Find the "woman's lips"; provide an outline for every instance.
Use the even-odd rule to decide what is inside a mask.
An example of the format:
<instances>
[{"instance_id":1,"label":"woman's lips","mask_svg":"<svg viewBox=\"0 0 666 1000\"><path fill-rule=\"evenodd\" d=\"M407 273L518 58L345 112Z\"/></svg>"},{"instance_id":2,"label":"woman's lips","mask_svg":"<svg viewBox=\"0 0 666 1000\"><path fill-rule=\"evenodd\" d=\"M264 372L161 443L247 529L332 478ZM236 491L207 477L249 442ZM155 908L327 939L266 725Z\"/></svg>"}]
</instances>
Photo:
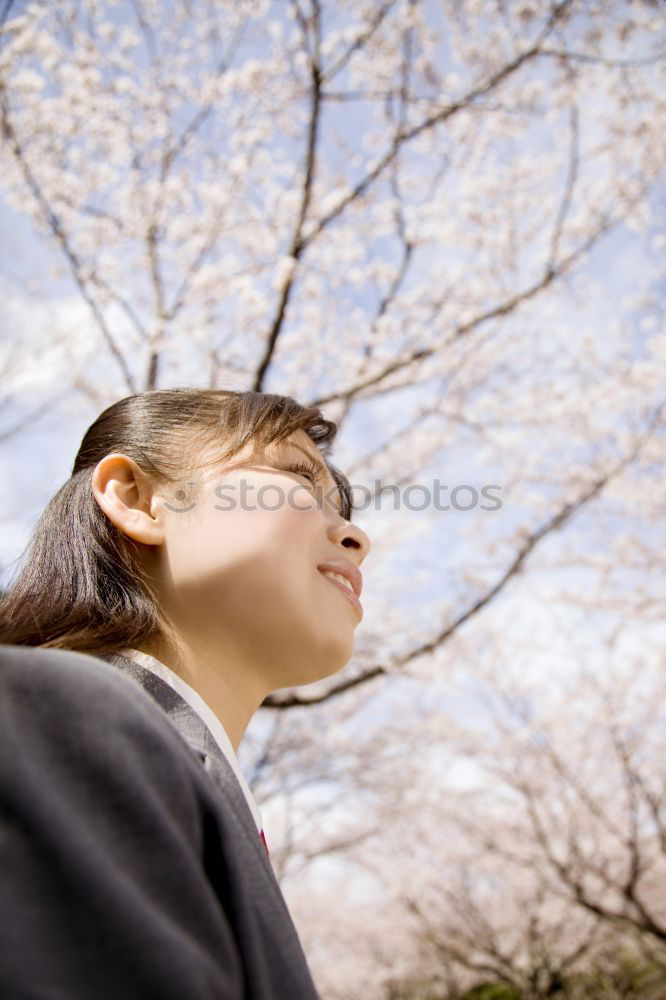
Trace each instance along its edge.
<instances>
[{"instance_id":1,"label":"woman's lips","mask_svg":"<svg viewBox=\"0 0 666 1000\"><path fill-rule=\"evenodd\" d=\"M333 585L337 587L348 599L352 603L359 613L361 618L363 617L363 607L353 591L326 574L320 571L325 578Z\"/></svg>"}]
</instances>

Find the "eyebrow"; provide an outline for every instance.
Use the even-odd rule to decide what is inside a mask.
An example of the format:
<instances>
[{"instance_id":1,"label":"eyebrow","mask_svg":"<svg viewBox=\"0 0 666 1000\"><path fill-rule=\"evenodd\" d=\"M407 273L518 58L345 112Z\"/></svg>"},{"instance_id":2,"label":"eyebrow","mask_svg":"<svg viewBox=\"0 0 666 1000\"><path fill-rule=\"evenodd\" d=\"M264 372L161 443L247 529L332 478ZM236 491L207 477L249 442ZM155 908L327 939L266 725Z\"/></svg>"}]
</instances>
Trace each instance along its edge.
<instances>
[{"instance_id":1,"label":"eyebrow","mask_svg":"<svg viewBox=\"0 0 666 1000\"><path fill-rule=\"evenodd\" d=\"M338 507L341 515L344 509L342 496L338 485L335 481L328 467L325 462L316 459L312 452L293 442L288 442L288 446L295 448L308 458L315 461L325 475L328 475L331 479L335 487L339 502Z\"/></svg>"}]
</instances>

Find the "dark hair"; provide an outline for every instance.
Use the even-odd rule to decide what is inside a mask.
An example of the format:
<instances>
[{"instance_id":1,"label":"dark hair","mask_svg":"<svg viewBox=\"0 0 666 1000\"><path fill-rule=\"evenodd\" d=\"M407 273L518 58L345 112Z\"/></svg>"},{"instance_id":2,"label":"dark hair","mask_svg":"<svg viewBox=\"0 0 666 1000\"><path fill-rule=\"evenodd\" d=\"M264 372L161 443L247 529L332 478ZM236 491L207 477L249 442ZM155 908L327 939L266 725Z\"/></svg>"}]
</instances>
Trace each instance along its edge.
<instances>
[{"instance_id":1,"label":"dark hair","mask_svg":"<svg viewBox=\"0 0 666 1000\"><path fill-rule=\"evenodd\" d=\"M138 558L139 545L114 526L94 498L91 481L95 467L104 456L117 451L130 457L158 485L181 483L196 466L188 460L200 447L220 443L214 465L227 460L252 441L258 448L281 440L303 428L321 451L342 498L342 515L349 521L352 508L350 483L326 458L338 426L323 416L318 408L302 406L291 397L257 392L191 388L175 388L149 391L125 397L103 411L84 434L70 477L46 506L26 550L22 570L0 601L0 643L59 648L108 654L136 646L173 630L159 607Z\"/></svg>"}]
</instances>

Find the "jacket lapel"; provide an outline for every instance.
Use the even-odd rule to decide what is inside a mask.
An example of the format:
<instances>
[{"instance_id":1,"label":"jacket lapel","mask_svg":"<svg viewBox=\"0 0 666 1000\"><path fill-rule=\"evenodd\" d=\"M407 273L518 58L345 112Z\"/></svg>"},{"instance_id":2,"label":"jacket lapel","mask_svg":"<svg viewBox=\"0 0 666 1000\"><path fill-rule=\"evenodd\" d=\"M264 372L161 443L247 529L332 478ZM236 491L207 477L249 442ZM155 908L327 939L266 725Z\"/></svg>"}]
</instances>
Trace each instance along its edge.
<instances>
[{"instance_id":1,"label":"jacket lapel","mask_svg":"<svg viewBox=\"0 0 666 1000\"><path fill-rule=\"evenodd\" d=\"M168 683L145 667L118 652L97 657L108 662L141 686L166 714L175 728L201 762L213 782L223 794L250 842L254 844L262 863L275 879L275 874L250 809L233 770L207 726L186 701Z\"/></svg>"}]
</instances>

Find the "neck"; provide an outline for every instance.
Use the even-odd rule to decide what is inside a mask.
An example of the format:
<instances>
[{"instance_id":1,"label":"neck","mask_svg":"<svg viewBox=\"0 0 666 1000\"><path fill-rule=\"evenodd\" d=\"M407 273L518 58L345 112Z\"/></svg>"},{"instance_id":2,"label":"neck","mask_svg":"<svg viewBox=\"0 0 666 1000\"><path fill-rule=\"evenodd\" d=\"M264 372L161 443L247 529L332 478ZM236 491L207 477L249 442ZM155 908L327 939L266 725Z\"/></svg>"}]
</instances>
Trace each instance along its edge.
<instances>
[{"instance_id":1,"label":"neck","mask_svg":"<svg viewBox=\"0 0 666 1000\"><path fill-rule=\"evenodd\" d=\"M176 673L199 694L219 720L236 752L252 717L270 690L253 671L226 650L223 657L187 640L182 640L177 647L168 639L160 637L136 648L155 657Z\"/></svg>"}]
</instances>

